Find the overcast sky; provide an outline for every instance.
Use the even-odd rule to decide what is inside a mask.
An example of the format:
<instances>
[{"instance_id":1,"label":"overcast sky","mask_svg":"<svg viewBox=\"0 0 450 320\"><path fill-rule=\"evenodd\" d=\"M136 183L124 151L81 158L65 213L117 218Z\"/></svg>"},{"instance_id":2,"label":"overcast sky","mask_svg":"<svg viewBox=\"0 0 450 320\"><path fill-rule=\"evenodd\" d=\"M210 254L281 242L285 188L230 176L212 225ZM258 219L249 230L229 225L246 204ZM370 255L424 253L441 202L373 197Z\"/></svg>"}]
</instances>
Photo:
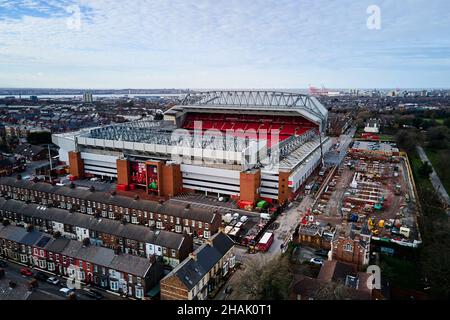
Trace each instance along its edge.
<instances>
[{"instance_id":1,"label":"overcast sky","mask_svg":"<svg viewBox=\"0 0 450 320\"><path fill-rule=\"evenodd\" d=\"M108 0L48 0L0 0L0 87L119 88L305 88L309 86L336 88L396 88L450 87L450 1L446 0L191 0L130 0L126 1ZM373 14L366 11L371 4L380 7L380 29L368 28L367 21Z\"/></svg>"}]
</instances>

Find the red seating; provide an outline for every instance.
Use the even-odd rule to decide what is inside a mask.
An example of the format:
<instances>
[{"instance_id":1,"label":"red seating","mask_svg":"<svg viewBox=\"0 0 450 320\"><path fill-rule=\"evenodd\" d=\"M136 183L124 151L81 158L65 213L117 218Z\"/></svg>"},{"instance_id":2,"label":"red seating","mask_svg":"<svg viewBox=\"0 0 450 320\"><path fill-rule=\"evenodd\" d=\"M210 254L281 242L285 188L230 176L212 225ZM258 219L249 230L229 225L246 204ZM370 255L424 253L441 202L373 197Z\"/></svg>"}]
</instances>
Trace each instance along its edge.
<instances>
[{"instance_id":1,"label":"red seating","mask_svg":"<svg viewBox=\"0 0 450 320\"><path fill-rule=\"evenodd\" d=\"M194 130L195 126L194 128L194 121L189 121L184 125L184 129L193 130Z\"/></svg>"},{"instance_id":2,"label":"red seating","mask_svg":"<svg viewBox=\"0 0 450 320\"><path fill-rule=\"evenodd\" d=\"M258 130L260 126L260 124L258 123L249 123L246 130L253 130L258 131Z\"/></svg>"},{"instance_id":3,"label":"red seating","mask_svg":"<svg viewBox=\"0 0 450 320\"><path fill-rule=\"evenodd\" d=\"M237 131L236 136L248 137L264 139L267 138L270 145L271 135L272 131L279 130L279 139L284 140L295 134L300 135L305 133L311 128L317 127L315 124L301 117L280 116L254 115L243 115L206 113L204 114L188 114L185 121L183 128L189 130L194 130L194 121L202 121L202 128L204 131L212 129L216 129L224 132ZM267 137L263 133L265 129L267 133ZM254 131L258 132L258 136L255 135ZM242 131L249 131L244 133Z\"/></svg>"},{"instance_id":4,"label":"red seating","mask_svg":"<svg viewBox=\"0 0 450 320\"><path fill-rule=\"evenodd\" d=\"M285 135L294 135L296 131L297 127L297 125L283 125L283 127L280 132L280 134Z\"/></svg>"},{"instance_id":5,"label":"red seating","mask_svg":"<svg viewBox=\"0 0 450 320\"><path fill-rule=\"evenodd\" d=\"M278 130L279 131L281 127L281 125L279 124L272 124L270 128L270 133L274 132Z\"/></svg>"},{"instance_id":6,"label":"red seating","mask_svg":"<svg viewBox=\"0 0 450 320\"><path fill-rule=\"evenodd\" d=\"M239 122L234 126L234 130L246 130L247 126L247 123L243 122Z\"/></svg>"},{"instance_id":7,"label":"red seating","mask_svg":"<svg viewBox=\"0 0 450 320\"><path fill-rule=\"evenodd\" d=\"M224 122L221 128L222 131L230 130L233 129L234 125L234 123L230 122L226 122L225 124Z\"/></svg>"},{"instance_id":8,"label":"red seating","mask_svg":"<svg viewBox=\"0 0 450 320\"><path fill-rule=\"evenodd\" d=\"M300 128L296 130L296 135L301 135L305 133L310 129L307 128Z\"/></svg>"},{"instance_id":9,"label":"red seating","mask_svg":"<svg viewBox=\"0 0 450 320\"><path fill-rule=\"evenodd\" d=\"M208 130L214 128L215 122L211 121L202 121L202 126L203 130Z\"/></svg>"}]
</instances>

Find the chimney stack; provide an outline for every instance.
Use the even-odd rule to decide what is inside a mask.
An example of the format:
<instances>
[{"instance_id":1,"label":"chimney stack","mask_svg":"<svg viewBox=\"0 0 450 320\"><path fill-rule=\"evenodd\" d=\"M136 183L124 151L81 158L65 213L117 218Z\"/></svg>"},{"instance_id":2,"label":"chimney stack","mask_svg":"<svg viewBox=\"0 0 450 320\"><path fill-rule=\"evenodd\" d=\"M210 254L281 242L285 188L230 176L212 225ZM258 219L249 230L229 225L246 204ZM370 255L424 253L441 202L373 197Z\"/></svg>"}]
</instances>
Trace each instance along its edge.
<instances>
[{"instance_id":1,"label":"chimney stack","mask_svg":"<svg viewBox=\"0 0 450 320\"><path fill-rule=\"evenodd\" d=\"M193 252L189 254L189 256L192 260L197 261L197 254Z\"/></svg>"}]
</instances>

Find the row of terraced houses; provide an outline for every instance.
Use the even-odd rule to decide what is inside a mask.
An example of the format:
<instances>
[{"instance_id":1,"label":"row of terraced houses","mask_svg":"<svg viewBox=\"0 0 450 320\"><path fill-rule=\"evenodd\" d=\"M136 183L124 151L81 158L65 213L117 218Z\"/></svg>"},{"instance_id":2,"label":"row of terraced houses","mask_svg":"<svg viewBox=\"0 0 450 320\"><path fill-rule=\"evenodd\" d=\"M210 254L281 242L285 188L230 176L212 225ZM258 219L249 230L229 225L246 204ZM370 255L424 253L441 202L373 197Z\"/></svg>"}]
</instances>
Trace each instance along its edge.
<instances>
[{"instance_id":1,"label":"row of terraced houses","mask_svg":"<svg viewBox=\"0 0 450 320\"><path fill-rule=\"evenodd\" d=\"M18 241L18 237L9 238L4 234L0 253L6 257L57 274L76 278L80 281L125 294L135 298L143 298L154 283L161 281L161 299L206 299L219 288L223 280L228 277L235 264L235 257L232 250L234 243L230 238L221 232L222 219L220 213L198 208L135 199L88 189L58 186L44 183L11 178L0 178L0 216L5 228L14 228L16 233L44 234L53 239L51 245L27 244ZM159 272L159 266L164 264L175 268L168 276L161 280L162 276ZM205 244L192 253L194 236L205 238ZM129 265L118 268L113 262L112 254L119 260L128 257ZM137 271L128 273L123 270L136 268L132 265L141 266ZM146 261L150 268L145 273L142 261ZM175 297L169 293L173 290L178 293ZM78 268L74 276L73 267ZM16 240L16 244L12 244L11 240ZM132 286L132 281L138 282Z\"/></svg>"},{"instance_id":2,"label":"row of terraced houses","mask_svg":"<svg viewBox=\"0 0 450 320\"><path fill-rule=\"evenodd\" d=\"M88 190L84 188L55 186L47 183L21 180L11 177L0 178L0 191L2 195L13 199L38 203L75 211L114 220L122 220L134 224L138 224L178 233L187 233L199 238L207 239L219 231L222 223L222 215L218 212L213 212L203 208L167 202L163 203L117 195L116 193L99 192L92 189Z\"/></svg>"},{"instance_id":3,"label":"row of terraced houses","mask_svg":"<svg viewBox=\"0 0 450 320\"><path fill-rule=\"evenodd\" d=\"M42 231L54 234L59 234L64 237L82 242L89 240L90 244L109 248L118 251L148 258L152 256L162 257L165 264L174 267L186 258L193 249L193 240L191 236L184 234L179 234L162 230L153 230L144 226L129 224L113 220L98 218L83 214L66 210L18 201L0 198L0 218L5 219L14 224L25 228L32 226Z\"/></svg>"},{"instance_id":4,"label":"row of terraced houses","mask_svg":"<svg viewBox=\"0 0 450 320\"><path fill-rule=\"evenodd\" d=\"M67 277L74 286L78 284L89 284L133 298L144 299L149 291L157 284L163 275L162 265L157 258L148 259L127 254L118 254L114 250L102 247L85 245L81 242L64 238L56 238L52 235L29 228L27 229L10 225L6 226L0 225L0 256L24 265L31 266L55 274Z\"/></svg>"}]
</instances>

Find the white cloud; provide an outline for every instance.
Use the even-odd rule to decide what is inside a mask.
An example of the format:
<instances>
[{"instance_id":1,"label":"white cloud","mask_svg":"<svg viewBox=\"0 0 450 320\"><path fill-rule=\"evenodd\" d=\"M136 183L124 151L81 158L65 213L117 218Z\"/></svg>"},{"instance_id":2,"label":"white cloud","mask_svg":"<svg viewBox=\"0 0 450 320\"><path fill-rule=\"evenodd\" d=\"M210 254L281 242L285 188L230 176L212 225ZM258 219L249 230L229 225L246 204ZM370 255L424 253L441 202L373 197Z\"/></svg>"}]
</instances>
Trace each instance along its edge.
<instances>
[{"instance_id":1,"label":"white cloud","mask_svg":"<svg viewBox=\"0 0 450 320\"><path fill-rule=\"evenodd\" d=\"M322 83L345 86L355 86L362 80L357 70L371 70L378 78L371 79L374 85L383 83L382 70L389 74L400 67L413 73L415 66L422 73L443 65L449 73L449 57L435 52L450 46L450 42L445 32L450 26L444 10L450 6L444 1L376 1L381 9L383 22L381 31L368 31L366 25L366 7L375 1L263 0L191 0L147 0L116 1L112 0L46 1L28 0L18 1L0 0L0 65L4 66L0 86L23 83L23 86L36 86L35 79L22 76L28 73L45 72L37 85L58 87L62 82L69 87L165 87L225 87L235 85L248 87L303 86ZM68 14L64 8L75 3L81 7L81 30L67 29ZM412 58L406 50L413 46L417 52ZM422 22L431 20L427 26ZM444 79L441 75L435 81ZM407 48L399 51L398 47Z\"/></svg>"}]
</instances>

